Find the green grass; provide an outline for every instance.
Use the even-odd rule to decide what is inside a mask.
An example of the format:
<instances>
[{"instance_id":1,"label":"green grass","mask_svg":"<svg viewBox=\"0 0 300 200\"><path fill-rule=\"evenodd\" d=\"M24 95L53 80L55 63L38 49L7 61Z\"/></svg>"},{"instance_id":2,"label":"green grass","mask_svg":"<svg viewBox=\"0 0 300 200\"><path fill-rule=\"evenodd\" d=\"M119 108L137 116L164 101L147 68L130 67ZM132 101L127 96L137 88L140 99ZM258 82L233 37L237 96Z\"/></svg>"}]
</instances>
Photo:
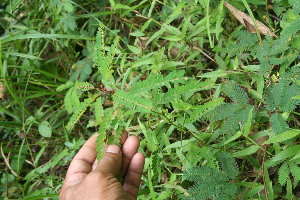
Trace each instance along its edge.
<instances>
[{"instance_id":1,"label":"green grass","mask_svg":"<svg viewBox=\"0 0 300 200\"><path fill-rule=\"evenodd\" d=\"M251 33L234 18L222 1L212 0L159 1L75 0L26 1L4 0L0 3L0 98L0 141L0 199L56 199L69 163L86 139L97 132L108 138L108 143L115 143L123 129L141 138L140 150L147 157L139 195L139 199L195 199L206 198L217 199L224 195L222 199L297 199L299 187L299 123L300 67L299 60L300 40L299 36L300 28L299 5L298 1L275 0L271 3L261 0L228 0L227 2L268 26L277 37L272 37ZM195 192L191 186L195 182L204 189ZM195 174L196 179L189 179L189 170ZM227 188L229 192L217 192L223 187ZM214 177L217 181L213 184L208 181ZM206 173L212 171L217 177Z\"/></svg>"}]
</instances>

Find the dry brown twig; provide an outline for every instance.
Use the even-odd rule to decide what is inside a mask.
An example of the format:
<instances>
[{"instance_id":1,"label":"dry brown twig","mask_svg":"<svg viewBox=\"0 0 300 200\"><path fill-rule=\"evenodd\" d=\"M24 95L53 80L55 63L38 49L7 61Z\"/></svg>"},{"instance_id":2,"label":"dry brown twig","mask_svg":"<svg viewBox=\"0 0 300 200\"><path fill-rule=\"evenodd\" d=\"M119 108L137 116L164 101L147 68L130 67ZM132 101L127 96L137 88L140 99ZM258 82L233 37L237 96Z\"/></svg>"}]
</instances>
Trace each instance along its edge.
<instances>
[{"instance_id":1,"label":"dry brown twig","mask_svg":"<svg viewBox=\"0 0 300 200\"><path fill-rule=\"evenodd\" d=\"M24 178L22 177L15 172L11 167L8 160L5 156L3 151L2 144L1 145L1 154L7 167L9 168L13 175L19 178Z\"/></svg>"}]
</instances>

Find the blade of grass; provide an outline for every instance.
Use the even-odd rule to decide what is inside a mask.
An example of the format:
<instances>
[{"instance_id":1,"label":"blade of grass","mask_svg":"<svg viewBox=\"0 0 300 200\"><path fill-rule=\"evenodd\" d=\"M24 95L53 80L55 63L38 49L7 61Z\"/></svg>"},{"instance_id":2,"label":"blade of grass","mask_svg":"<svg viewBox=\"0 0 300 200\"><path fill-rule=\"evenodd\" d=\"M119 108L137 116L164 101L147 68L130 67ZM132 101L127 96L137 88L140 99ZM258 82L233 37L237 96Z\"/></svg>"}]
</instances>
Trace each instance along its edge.
<instances>
[{"instance_id":1,"label":"blade of grass","mask_svg":"<svg viewBox=\"0 0 300 200\"><path fill-rule=\"evenodd\" d=\"M3 45L4 44L10 41L25 39L66 39L83 40L94 40L94 38L78 35L73 35L55 34L42 34L38 33L40 34L32 34L18 35L8 36L4 36L0 38L0 42L1 40Z\"/></svg>"},{"instance_id":2,"label":"blade of grass","mask_svg":"<svg viewBox=\"0 0 300 200\"><path fill-rule=\"evenodd\" d=\"M10 65L6 67L9 67L23 69L29 70L30 71L34 71L42 74L51 78L54 78L60 81L61 82L65 83L67 80L68 82L68 80L64 78L51 73L47 72L43 70L38 69L33 67L27 66L16 66L15 66Z\"/></svg>"},{"instance_id":3,"label":"blade of grass","mask_svg":"<svg viewBox=\"0 0 300 200\"><path fill-rule=\"evenodd\" d=\"M210 0L207 0L206 11L207 22L206 20L207 23L206 24L209 41L211 49L212 47L213 49L214 45L212 41L210 29L210 12L209 14L210 9L209 4L210 6Z\"/></svg>"},{"instance_id":4,"label":"blade of grass","mask_svg":"<svg viewBox=\"0 0 300 200\"><path fill-rule=\"evenodd\" d=\"M254 23L256 32L260 42L261 45L262 43L262 39L258 30L258 26L256 22L256 20L253 14L253 13L250 8L247 2L245 1L247 0L242 0L243 3L252 19Z\"/></svg>"},{"instance_id":5,"label":"blade of grass","mask_svg":"<svg viewBox=\"0 0 300 200\"><path fill-rule=\"evenodd\" d=\"M9 92L13 98L14 100L21 108L27 115L31 116L31 113L25 108L24 104L22 104L20 100L8 83L8 81L7 81L5 72L4 72L7 67L6 65L3 65L2 60L2 43L0 39L0 67L1 73L0 71L1 76L3 79L4 84L6 88Z\"/></svg>"}]
</instances>

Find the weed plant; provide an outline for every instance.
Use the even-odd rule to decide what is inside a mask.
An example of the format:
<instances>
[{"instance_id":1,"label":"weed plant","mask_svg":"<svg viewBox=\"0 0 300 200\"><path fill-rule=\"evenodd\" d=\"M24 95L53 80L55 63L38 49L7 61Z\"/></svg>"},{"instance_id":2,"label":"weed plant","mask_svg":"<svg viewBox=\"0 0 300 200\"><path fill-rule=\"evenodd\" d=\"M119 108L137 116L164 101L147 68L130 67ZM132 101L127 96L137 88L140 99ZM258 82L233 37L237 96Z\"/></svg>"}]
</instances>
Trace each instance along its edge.
<instances>
[{"instance_id":1,"label":"weed plant","mask_svg":"<svg viewBox=\"0 0 300 200\"><path fill-rule=\"evenodd\" d=\"M276 36L263 35L249 32L225 6L225 0L184 0L180 1L162 0L123 1L115 0L32 0L28 1L12 0L1 0L0 5L0 134L1 138L0 171L0 199L57 199L69 163L86 139L95 133L99 133L97 153L100 159L105 144L117 143L122 131L126 130L130 134L139 136L141 140L140 151L147 157L139 196L141 200L183 199L299 199L300 163L299 127L300 123L300 66L299 62L300 38L300 0L226 0L230 4L266 25Z\"/></svg>"}]
</instances>

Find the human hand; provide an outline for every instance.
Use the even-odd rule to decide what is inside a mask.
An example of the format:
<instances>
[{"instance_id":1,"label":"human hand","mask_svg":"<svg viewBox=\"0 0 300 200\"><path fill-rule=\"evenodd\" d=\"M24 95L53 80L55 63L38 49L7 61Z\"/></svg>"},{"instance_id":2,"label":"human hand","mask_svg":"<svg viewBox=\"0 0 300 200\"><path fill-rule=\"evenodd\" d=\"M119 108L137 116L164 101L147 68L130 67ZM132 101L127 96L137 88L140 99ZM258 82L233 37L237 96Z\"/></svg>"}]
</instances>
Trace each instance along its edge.
<instances>
[{"instance_id":1,"label":"human hand","mask_svg":"<svg viewBox=\"0 0 300 200\"><path fill-rule=\"evenodd\" d=\"M140 183L145 160L143 154L137 152L139 145L139 141L138 137L134 136L129 137L124 133L121 138L121 145L122 149L116 145L109 145L106 150L106 152L97 164L96 157L96 143L97 135L92 136L82 147L72 161L70 165L59 197L63 200L133 200L137 198ZM125 181L120 182L118 178Z\"/></svg>"}]
</instances>

